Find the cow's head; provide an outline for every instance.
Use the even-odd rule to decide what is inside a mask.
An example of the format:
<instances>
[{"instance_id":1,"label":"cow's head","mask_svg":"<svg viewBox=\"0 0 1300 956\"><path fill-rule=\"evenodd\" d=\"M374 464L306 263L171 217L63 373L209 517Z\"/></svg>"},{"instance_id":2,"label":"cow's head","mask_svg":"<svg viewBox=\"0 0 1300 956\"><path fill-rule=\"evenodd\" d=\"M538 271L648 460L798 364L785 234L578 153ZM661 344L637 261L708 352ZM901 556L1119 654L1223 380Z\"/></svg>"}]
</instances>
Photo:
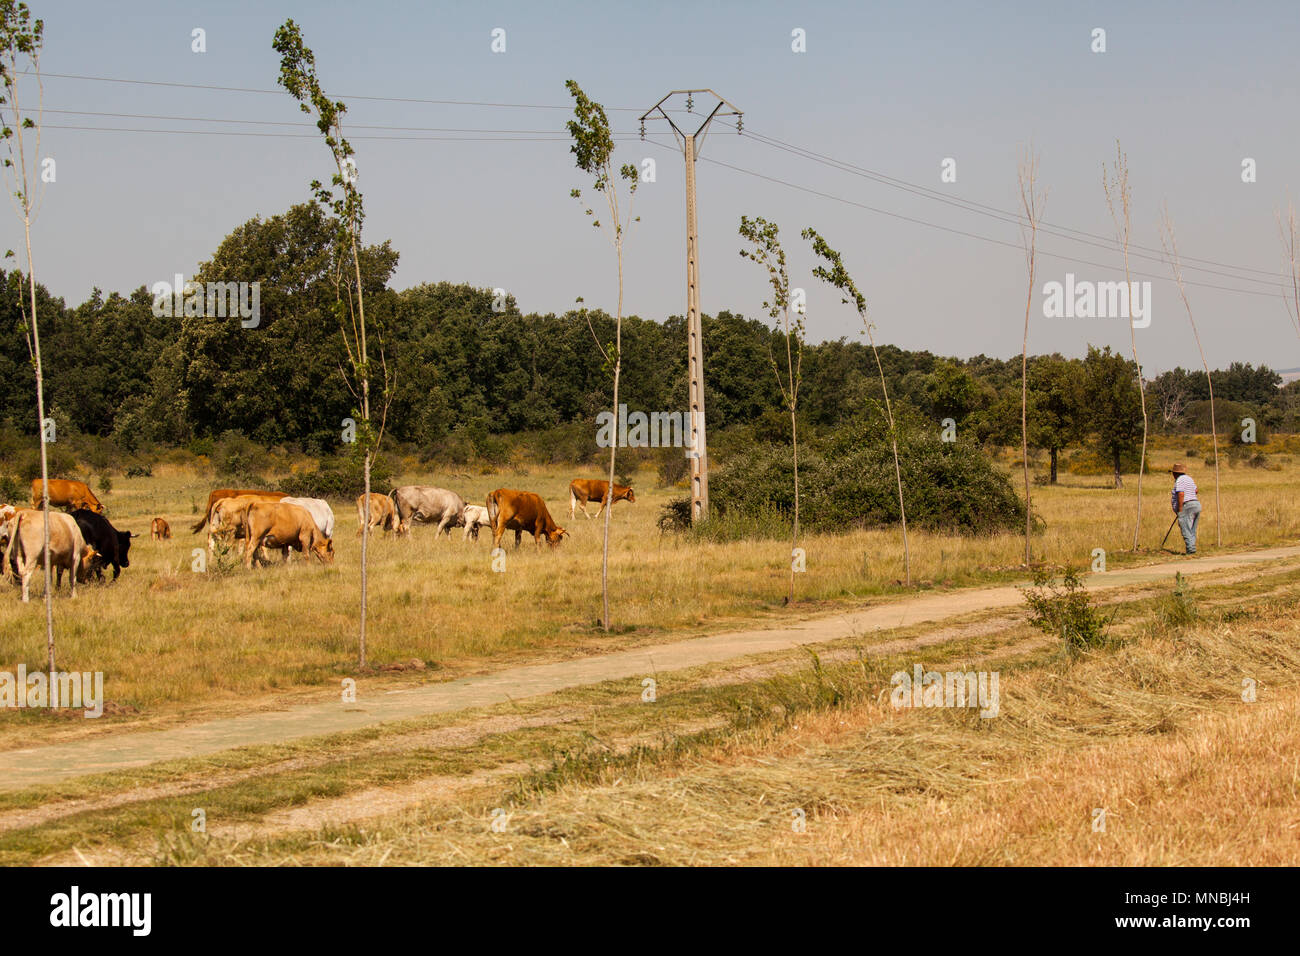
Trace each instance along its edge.
<instances>
[{"instance_id":1,"label":"cow's head","mask_svg":"<svg viewBox=\"0 0 1300 956\"><path fill-rule=\"evenodd\" d=\"M317 536L312 545L312 550L316 557L324 564L333 564L335 557L335 553L332 544L332 539L322 536Z\"/></svg>"},{"instance_id":2,"label":"cow's head","mask_svg":"<svg viewBox=\"0 0 1300 956\"><path fill-rule=\"evenodd\" d=\"M625 500L630 503L635 503L635 495L633 490L629 485L621 496Z\"/></svg>"},{"instance_id":3,"label":"cow's head","mask_svg":"<svg viewBox=\"0 0 1300 956\"><path fill-rule=\"evenodd\" d=\"M134 533L123 531L116 531L118 542L118 565L124 568L129 567L128 555L132 538L136 536Z\"/></svg>"},{"instance_id":4,"label":"cow's head","mask_svg":"<svg viewBox=\"0 0 1300 956\"><path fill-rule=\"evenodd\" d=\"M76 567L74 571L78 581L84 583L88 578L92 572L95 561L99 556L95 549L90 545L84 545L78 559Z\"/></svg>"},{"instance_id":5,"label":"cow's head","mask_svg":"<svg viewBox=\"0 0 1300 956\"><path fill-rule=\"evenodd\" d=\"M102 515L106 512L103 506L98 500L78 497L73 499L72 504L74 509L87 509Z\"/></svg>"},{"instance_id":6,"label":"cow's head","mask_svg":"<svg viewBox=\"0 0 1300 956\"><path fill-rule=\"evenodd\" d=\"M569 535L566 530L557 526L552 530L546 532L546 538L549 545L553 547L559 544L563 538Z\"/></svg>"}]
</instances>

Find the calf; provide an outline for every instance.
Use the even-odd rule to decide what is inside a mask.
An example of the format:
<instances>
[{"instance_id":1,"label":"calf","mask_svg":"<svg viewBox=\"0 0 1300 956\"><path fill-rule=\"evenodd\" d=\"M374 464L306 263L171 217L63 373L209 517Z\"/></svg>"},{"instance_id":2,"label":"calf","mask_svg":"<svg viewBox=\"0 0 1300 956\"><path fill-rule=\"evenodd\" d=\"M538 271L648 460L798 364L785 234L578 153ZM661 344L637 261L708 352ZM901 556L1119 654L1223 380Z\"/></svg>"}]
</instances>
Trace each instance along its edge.
<instances>
[{"instance_id":1,"label":"calf","mask_svg":"<svg viewBox=\"0 0 1300 956\"><path fill-rule=\"evenodd\" d=\"M368 525L371 530L378 528L386 533L394 530L398 524L394 504L391 497L371 492L368 509L366 506L365 494L360 495L356 500L358 515L358 524L357 537L362 536L364 526Z\"/></svg>"},{"instance_id":2,"label":"calf","mask_svg":"<svg viewBox=\"0 0 1300 956\"><path fill-rule=\"evenodd\" d=\"M605 480L593 479L575 479L569 484L571 511L571 519L575 517L576 508L580 505L585 517L592 518L587 509L588 500L596 500L600 503L595 517L599 517L604 508L611 505L608 492L609 483ZM629 486L614 484L613 502L624 500L635 504L634 490Z\"/></svg>"},{"instance_id":3,"label":"calf","mask_svg":"<svg viewBox=\"0 0 1300 956\"><path fill-rule=\"evenodd\" d=\"M171 531L168 522L164 519L160 517L155 517L151 523L151 538L154 540L164 540L172 538Z\"/></svg>"},{"instance_id":4,"label":"calf","mask_svg":"<svg viewBox=\"0 0 1300 956\"><path fill-rule=\"evenodd\" d=\"M464 530L463 540L468 541L471 537L477 542L480 528L487 528L491 530L492 524L486 507L466 504L463 516Z\"/></svg>"},{"instance_id":5,"label":"calf","mask_svg":"<svg viewBox=\"0 0 1300 956\"><path fill-rule=\"evenodd\" d=\"M544 536L549 546L554 547L569 533L556 525L550 515L542 498L534 493L509 489L499 489L487 495L486 506L494 533L494 549L498 547L506 530L515 531L515 547L519 547L522 533L526 531L533 534L538 549Z\"/></svg>"},{"instance_id":6,"label":"calf","mask_svg":"<svg viewBox=\"0 0 1300 956\"><path fill-rule=\"evenodd\" d=\"M105 564L113 566L113 581L118 579L122 567L129 567L129 550L133 533L118 530L103 516L87 509L79 509L72 512L72 517L80 529L85 542L93 547L98 556L92 569L98 581L103 581Z\"/></svg>"}]
</instances>

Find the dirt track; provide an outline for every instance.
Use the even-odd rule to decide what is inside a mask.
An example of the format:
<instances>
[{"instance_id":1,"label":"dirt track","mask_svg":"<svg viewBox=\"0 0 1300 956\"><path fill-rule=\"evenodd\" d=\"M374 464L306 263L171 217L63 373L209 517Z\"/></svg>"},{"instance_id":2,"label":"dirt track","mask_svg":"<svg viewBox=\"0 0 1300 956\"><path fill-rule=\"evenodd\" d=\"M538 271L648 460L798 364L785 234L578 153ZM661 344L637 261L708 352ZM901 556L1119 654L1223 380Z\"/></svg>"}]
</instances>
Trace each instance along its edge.
<instances>
[{"instance_id":1,"label":"dirt track","mask_svg":"<svg viewBox=\"0 0 1300 956\"><path fill-rule=\"evenodd\" d=\"M512 667L492 674L368 696L364 680L358 682L356 704L342 704L338 698L279 711L210 721L166 730L125 732L115 736L5 751L6 772L0 780L0 789L15 789L83 775L142 766L169 759L197 756L249 745L269 744L361 728L385 722L485 706L611 680L652 675L751 655L882 632L909 625L953 618L979 611L1017 606L1023 602L1020 588L1012 585L909 596L854 612L804 620L786 627L733 631L570 661ZM1180 571L1189 575L1244 568L1274 561L1300 559L1300 547L1287 547L1208 558L1180 558L1145 566L1089 576L1088 587L1095 592L1151 584Z\"/></svg>"}]
</instances>

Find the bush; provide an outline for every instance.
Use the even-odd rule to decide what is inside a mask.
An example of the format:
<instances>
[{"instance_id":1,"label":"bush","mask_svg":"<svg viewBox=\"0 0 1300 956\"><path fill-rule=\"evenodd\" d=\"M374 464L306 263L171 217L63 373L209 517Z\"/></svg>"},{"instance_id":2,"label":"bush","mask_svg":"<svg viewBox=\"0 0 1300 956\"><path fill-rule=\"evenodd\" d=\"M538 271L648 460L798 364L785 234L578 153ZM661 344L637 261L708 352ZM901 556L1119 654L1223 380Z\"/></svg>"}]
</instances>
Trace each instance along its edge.
<instances>
[{"instance_id":1,"label":"bush","mask_svg":"<svg viewBox=\"0 0 1300 956\"><path fill-rule=\"evenodd\" d=\"M78 463L74 455L67 449L57 443L46 445L48 477L53 478L77 478ZM31 453L28 457L20 476L29 483L41 477L41 468L40 455L39 450Z\"/></svg>"},{"instance_id":2,"label":"bush","mask_svg":"<svg viewBox=\"0 0 1300 956\"><path fill-rule=\"evenodd\" d=\"M1023 527L1026 509L1008 480L972 442L943 443L932 430L913 423L900 428L899 455L909 527L943 532L982 535ZM800 448L801 526L809 530L842 531L851 528L893 526L899 522L898 492L892 449L882 422L843 426L817 447ZM793 516L793 463L789 447L761 446L711 479L711 506L725 514L758 517L762 526L771 526L774 512L788 525Z\"/></svg>"},{"instance_id":3,"label":"bush","mask_svg":"<svg viewBox=\"0 0 1300 956\"><path fill-rule=\"evenodd\" d=\"M127 465L124 471L125 477L129 478L142 477L152 477L152 464L147 462L135 462Z\"/></svg>"},{"instance_id":4,"label":"bush","mask_svg":"<svg viewBox=\"0 0 1300 956\"><path fill-rule=\"evenodd\" d=\"M23 490L13 475L2 475L0 478L0 503L14 503L20 500L24 495Z\"/></svg>"},{"instance_id":5,"label":"bush","mask_svg":"<svg viewBox=\"0 0 1300 956\"><path fill-rule=\"evenodd\" d=\"M1066 649L1071 652L1081 652L1104 646L1108 643L1107 629L1114 615L1104 615L1094 605L1091 597L1074 569L1065 569L1062 586L1056 586L1051 571L1041 570L1035 573L1034 587L1022 589L1026 603L1030 609L1029 623L1047 633L1060 636Z\"/></svg>"},{"instance_id":6,"label":"bush","mask_svg":"<svg viewBox=\"0 0 1300 956\"><path fill-rule=\"evenodd\" d=\"M100 476L100 479L98 485L99 490L106 495L112 492L113 485L111 477L106 474Z\"/></svg>"},{"instance_id":7,"label":"bush","mask_svg":"<svg viewBox=\"0 0 1300 956\"><path fill-rule=\"evenodd\" d=\"M1157 619L1162 627L1176 630L1193 624L1199 615L1190 585L1182 574L1176 573L1174 590L1157 604Z\"/></svg>"},{"instance_id":8,"label":"bush","mask_svg":"<svg viewBox=\"0 0 1300 956\"><path fill-rule=\"evenodd\" d=\"M217 442L212 457L217 479L236 487L257 485L261 481L265 470L265 450L237 431L226 431Z\"/></svg>"}]
</instances>

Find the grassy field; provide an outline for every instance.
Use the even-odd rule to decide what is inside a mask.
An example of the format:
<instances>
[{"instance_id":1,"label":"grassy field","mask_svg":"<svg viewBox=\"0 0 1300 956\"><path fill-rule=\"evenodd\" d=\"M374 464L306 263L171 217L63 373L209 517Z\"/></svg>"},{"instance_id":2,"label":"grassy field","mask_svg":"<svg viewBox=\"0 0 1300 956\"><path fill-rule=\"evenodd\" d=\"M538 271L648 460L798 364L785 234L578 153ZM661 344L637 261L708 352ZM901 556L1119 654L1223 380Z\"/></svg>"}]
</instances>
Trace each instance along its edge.
<instances>
[{"instance_id":1,"label":"grassy field","mask_svg":"<svg viewBox=\"0 0 1300 956\"><path fill-rule=\"evenodd\" d=\"M637 504L615 506L611 547L613 633L599 630L600 523L568 516L566 484L578 471L550 466L519 474L403 474L393 483L425 483L452 488L474 502L498 486L539 491L573 536L556 550L508 547L505 573L492 572L489 541L434 540L431 528L418 526L409 540L376 539L371 578L370 656L394 684L449 679L528 660L574 656L646 643L722 624L773 622L883 600L902 591L902 546L897 531L886 529L807 537L807 573L798 577L796 606L782 608L788 570L788 542L708 543L658 532L659 505L683 491L658 487L650 473L636 475ZM0 747L110 730L126 723L177 720L291 699L355 673L359 546L354 508L337 502L336 564L192 573L192 551L204 542L188 530L214 481L184 468L159 469L151 478L117 479L105 502L116 525L142 533L132 548L132 565L116 584L86 588L74 602L60 592L55 611L61 669L103 671L110 713L93 723L29 710L0 712ZM1136 481L1129 475L1123 490L1108 488L1108 478L1062 474L1061 485L1034 487L1034 507L1046 525L1034 542L1035 555L1048 562L1087 566L1096 547L1107 550L1108 567L1150 560L1169 522L1167 475L1152 473L1145 482L1144 553L1125 553L1131 544ZM1276 469L1224 467L1224 550L1292 543L1300 536L1300 512L1289 505L1296 470L1288 456L1273 454ZM916 588L958 587L1022 576L1022 540L1013 534L980 539L915 533L912 537L913 577ZM39 598L24 606L12 590L0 596L0 670L44 665L43 609ZM1208 508L1202 518L1201 554L1215 553L1212 472L1190 460ZM1155 472L1186 456L1185 441L1153 452ZM176 537L160 544L147 538L149 518L166 516Z\"/></svg>"}]
</instances>

